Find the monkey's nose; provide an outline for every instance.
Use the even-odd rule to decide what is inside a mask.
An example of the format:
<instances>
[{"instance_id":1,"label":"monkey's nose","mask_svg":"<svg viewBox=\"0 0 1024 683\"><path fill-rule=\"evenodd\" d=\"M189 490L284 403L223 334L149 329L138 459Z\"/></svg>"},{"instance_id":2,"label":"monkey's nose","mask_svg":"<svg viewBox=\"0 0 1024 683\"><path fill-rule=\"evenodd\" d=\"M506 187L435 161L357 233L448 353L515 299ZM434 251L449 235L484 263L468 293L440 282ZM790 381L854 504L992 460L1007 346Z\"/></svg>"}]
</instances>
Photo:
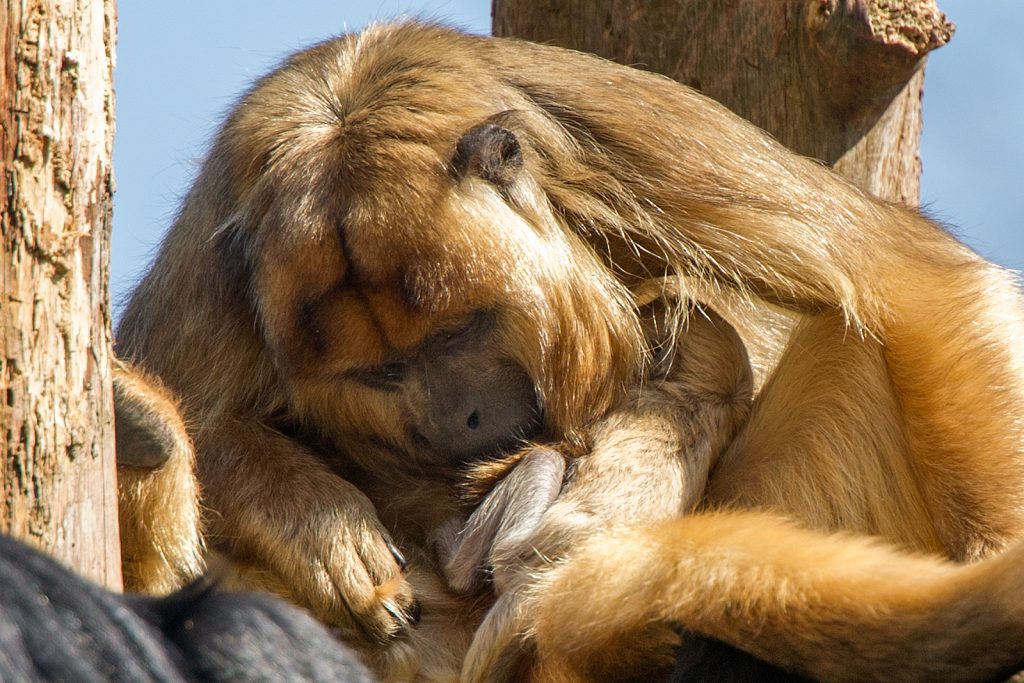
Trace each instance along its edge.
<instances>
[{"instance_id":1,"label":"monkey's nose","mask_svg":"<svg viewBox=\"0 0 1024 683\"><path fill-rule=\"evenodd\" d=\"M541 423L541 408L533 384L525 376L511 383L505 382L499 391L472 392L458 410L452 412L449 422L453 442L462 446L457 449L462 457L487 457L537 433Z\"/></svg>"},{"instance_id":2,"label":"monkey's nose","mask_svg":"<svg viewBox=\"0 0 1024 683\"><path fill-rule=\"evenodd\" d=\"M435 411L432 430L424 435L433 447L459 461L476 460L494 456L535 435L541 426L542 410L534 385L525 372L515 368L493 379L476 377L474 382L468 382L451 402Z\"/></svg>"}]
</instances>

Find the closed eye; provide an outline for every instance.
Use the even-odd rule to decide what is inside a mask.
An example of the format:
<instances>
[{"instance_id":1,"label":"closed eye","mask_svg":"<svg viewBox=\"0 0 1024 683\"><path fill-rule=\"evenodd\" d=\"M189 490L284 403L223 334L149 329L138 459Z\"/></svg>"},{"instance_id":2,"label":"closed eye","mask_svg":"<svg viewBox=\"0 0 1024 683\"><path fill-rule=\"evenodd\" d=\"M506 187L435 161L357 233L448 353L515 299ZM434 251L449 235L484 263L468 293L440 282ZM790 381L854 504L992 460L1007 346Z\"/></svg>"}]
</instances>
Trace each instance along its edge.
<instances>
[{"instance_id":1,"label":"closed eye","mask_svg":"<svg viewBox=\"0 0 1024 683\"><path fill-rule=\"evenodd\" d=\"M391 362L383 365L374 371L375 374L386 381L401 381L404 377L408 367L404 363L398 362Z\"/></svg>"},{"instance_id":2,"label":"closed eye","mask_svg":"<svg viewBox=\"0 0 1024 683\"><path fill-rule=\"evenodd\" d=\"M391 392L399 391L408 371L408 367L405 363L392 361L373 368L358 368L345 371L342 375L344 379L352 380L374 389Z\"/></svg>"}]
</instances>

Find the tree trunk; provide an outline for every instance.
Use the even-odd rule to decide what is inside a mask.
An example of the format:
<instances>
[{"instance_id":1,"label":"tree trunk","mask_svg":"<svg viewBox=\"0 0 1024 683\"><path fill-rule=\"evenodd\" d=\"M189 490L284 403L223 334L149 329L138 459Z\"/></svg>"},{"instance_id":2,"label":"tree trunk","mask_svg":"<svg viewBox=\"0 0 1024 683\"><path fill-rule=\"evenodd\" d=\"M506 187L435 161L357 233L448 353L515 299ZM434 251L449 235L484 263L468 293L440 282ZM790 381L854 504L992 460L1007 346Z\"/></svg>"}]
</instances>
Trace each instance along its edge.
<instances>
[{"instance_id":1,"label":"tree trunk","mask_svg":"<svg viewBox=\"0 0 1024 683\"><path fill-rule=\"evenodd\" d=\"M0 444L5 459L0 467L3 495L0 528L42 548L81 573L112 588L121 586L112 419L110 306L107 287L112 185L113 69L115 28L114 0L21 0L8 2L0 15L4 62L0 80L0 150L6 202L2 216L0 254Z\"/></svg>"},{"instance_id":2,"label":"tree trunk","mask_svg":"<svg viewBox=\"0 0 1024 683\"><path fill-rule=\"evenodd\" d=\"M493 0L494 33L565 46L665 74L698 89L763 128L793 150L824 161L859 186L884 198L915 206L919 201L921 98L925 54L949 41L954 28L931 0L741 0L713 3L697 0Z\"/></svg>"}]
</instances>

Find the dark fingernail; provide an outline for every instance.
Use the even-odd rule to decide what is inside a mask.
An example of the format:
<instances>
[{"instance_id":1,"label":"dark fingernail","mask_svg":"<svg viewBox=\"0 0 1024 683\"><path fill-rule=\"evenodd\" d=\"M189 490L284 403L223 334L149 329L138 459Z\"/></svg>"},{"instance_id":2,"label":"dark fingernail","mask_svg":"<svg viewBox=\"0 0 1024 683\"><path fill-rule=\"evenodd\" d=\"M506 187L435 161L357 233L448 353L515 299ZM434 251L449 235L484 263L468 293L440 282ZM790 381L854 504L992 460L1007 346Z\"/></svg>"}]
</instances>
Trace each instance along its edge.
<instances>
[{"instance_id":1,"label":"dark fingernail","mask_svg":"<svg viewBox=\"0 0 1024 683\"><path fill-rule=\"evenodd\" d=\"M404 556L391 542L387 542L387 546L393 557L400 568L404 573L407 569L407 562Z\"/></svg>"},{"instance_id":2,"label":"dark fingernail","mask_svg":"<svg viewBox=\"0 0 1024 683\"><path fill-rule=\"evenodd\" d=\"M385 638L389 640L400 635L405 628L408 622L408 617L400 608L387 602L383 603L383 607L394 620L398 629L394 632Z\"/></svg>"},{"instance_id":3,"label":"dark fingernail","mask_svg":"<svg viewBox=\"0 0 1024 683\"><path fill-rule=\"evenodd\" d=\"M418 600L414 600L410 607L408 608L407 613L408 620L410 624L415 626L421 621L422 611L421 605Z\"/></svg>"}]
</instances>

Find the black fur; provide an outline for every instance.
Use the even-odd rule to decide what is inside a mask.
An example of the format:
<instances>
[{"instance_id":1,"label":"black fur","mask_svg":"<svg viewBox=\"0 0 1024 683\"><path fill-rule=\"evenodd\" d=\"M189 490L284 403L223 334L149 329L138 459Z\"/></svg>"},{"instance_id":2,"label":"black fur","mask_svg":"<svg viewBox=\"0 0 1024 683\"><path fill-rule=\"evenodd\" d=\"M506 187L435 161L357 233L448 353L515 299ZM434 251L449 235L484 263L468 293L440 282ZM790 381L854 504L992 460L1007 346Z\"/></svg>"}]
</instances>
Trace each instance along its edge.
<instances>
[{"instance_id":1,"label":"black fur","mask_svg":"<svg viewBox=\"0 0 1024 683\"><path fill-rule=\"evenodd\" d=\"M797 674L791 673L767 663L749 654L718 641L684 634L682 645L678 648L675 666L666 683L812 683L811 680Z\"/></svg>"},{"instance_id":2,"label":"black fur","mask_svg":"<svg viewBox=\"0 0 1024 683\"><path fill-rule=\"evenodd\" d=\"M46 556L8 537L0 537L0 681L144 682L149 681L275 681L372 683L373 679L363 666L312 617L268 595L217 592L210 581L202 580L166 598L116 595L84 580Z\"/></svg>"}]
</instances>

